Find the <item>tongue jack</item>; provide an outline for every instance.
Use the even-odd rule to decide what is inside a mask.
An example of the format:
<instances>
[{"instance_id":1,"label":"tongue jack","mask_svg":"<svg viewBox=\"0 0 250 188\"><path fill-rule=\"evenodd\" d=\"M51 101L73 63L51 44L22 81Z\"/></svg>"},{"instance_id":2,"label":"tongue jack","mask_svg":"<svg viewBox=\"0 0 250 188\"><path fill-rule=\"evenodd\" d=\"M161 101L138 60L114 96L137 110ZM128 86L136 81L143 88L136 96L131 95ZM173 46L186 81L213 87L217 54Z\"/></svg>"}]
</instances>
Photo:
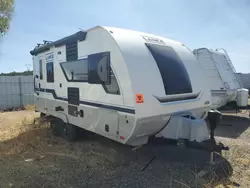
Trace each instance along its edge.
<instances>
[{"instance_id":1,"label":"tongue jack","mask_svg":"<svg viewBox=\"0 0 250 188\"><path fill-rule=\"evenodd\" d=\"M210 129L210 137L211 141L215 142L215 140L214 136L215 130L218 125L219 124L222 117L222 115L219 111L215 110L210 110L208 113L208 117Z\"/></svg>"}]
</instances>

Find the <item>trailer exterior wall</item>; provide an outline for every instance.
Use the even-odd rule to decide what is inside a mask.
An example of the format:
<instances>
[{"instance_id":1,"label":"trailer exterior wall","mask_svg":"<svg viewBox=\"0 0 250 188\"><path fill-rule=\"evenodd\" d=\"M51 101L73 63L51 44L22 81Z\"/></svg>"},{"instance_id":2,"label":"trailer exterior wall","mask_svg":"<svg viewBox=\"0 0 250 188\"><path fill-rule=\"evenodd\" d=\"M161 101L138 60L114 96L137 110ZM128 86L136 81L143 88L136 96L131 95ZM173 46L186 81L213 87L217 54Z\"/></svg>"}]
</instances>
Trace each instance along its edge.
<instances>
[{"instance_id":1,"label":"trailer exterior wall","mask_svg":"<svg viewBox=\"0 0 250 188\"><path fill-rule=\"evenodd\" d=\"M30 104L34 104L33 81L33 76L0 76L0 108L1 110L14 108L18 108L23 107Z\"/></svg>"},{"instance_id":2,"label":"trailer exterior wall","mask_svg":"<svg viewBox=\"0 0 250 188\"><path fill-rule=\"evenodd\" d=\"M208 88L204 87L205 78L201 68L195 57L192 53L186 46L179 42L151 34L117 28L113 28L105 27L105 29L113 31L112 36L118 44L124 59L132 81L133 95L140 93L144 93L144 98L147 103L139 104L135 105L137 119L157 116L163 113L167 114L176 113L182 111L193 110L195 111L201 107L205 109L211 107L208 105L204 105L205 101L210 101L211 95ZM172 102L161 102L157 101L156 97L163 99L168 99L176 95L166 95L163 80L156 62L154 58L145 43L157 44L161 45L171 47L178 55L185 65L193 87L193 92L188 94L180 94L180 96L195 95L200 94L198 98L203 98L200 100L196 99ZM159 42L149 42L148 38L159 40ZM172 83L176 83L175 79Z\"/></svg>"},{"instance_id":3,"label":"trailer exterior wall","mask_svg":"<svg viewBox=\"0 0 250 188\"><path fill-rule=\"evenodd\" d=\"M60 114L53 111L56 106L61 106L64 110L65 115L59 117L61 119L67 119L66 121L98 134L108 137L108 138L125 142L134 127L135 118L134 101L130 78L121 53L119 48L107 30L106 30L101 27L97 27L89 30L85 41L77 41L78 55L78 62L83 64L83 59L90 54L105 52L110 51L111 68L117 80L119 86L120 94L113 94L105 91L105 90L101 84L90 84L86 81L76 82L68 81L62 70L60 63L67 62L67 54L66 45L50 47L50 51L43 51L34 56L33 59L34 75L38 75L40 77L36 81L36 86L38 89L40 84L39 96L35 94L35 100L36 108L38 111L58 117ZM75 117L71 115L68 115L68 89L69 87L79 88L79 95L80 101L79 110L84 110L84 117ZM54 54L54 82L50 83L47 82L47 72L46 67L48 54ZM39 64L40 59L44 64L41 68L44 78L40 79L41 74ZM126 139L122 140L118 137L117 132L118 128L118 119L119 121L119 135ZM105 129L105 124L109 124L109 133Z\"/></svg>"}]
</instances>

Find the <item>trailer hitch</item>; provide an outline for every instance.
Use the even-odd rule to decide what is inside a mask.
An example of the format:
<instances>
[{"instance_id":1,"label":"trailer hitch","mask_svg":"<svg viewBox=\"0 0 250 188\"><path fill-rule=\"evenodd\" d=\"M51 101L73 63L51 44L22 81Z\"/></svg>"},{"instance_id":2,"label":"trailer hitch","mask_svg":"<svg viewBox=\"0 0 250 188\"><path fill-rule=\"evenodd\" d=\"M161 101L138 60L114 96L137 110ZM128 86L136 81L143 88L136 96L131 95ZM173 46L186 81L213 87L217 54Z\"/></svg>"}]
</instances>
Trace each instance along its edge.
<instances>
[{"instance_id":1,"label":"trailer hitch","mask_svg":"<svg viewBox=\"0 0 250 188\"><path fill-rule=\"evenodd\" d=\"M220 142L216 142L214 135L215 135L215 130L219 123L222 118L222 114L219 111L215 110L210 110L208 113L208 118L210 130L210 138L207 140L200 142L195 141L191 141L187 139L179 139L177 140L173 139L169 139L157 137L154 136L150 137L149 142L150 143L154 145L174 145L188 148L201 150L210 152L210 164L214 164L214 153L219 153L217 154L221 155L223 150L228 152L229 148L229 147ZM156 156L155 156L140 170L145 170L148 166L154 160ZM134 148L133 149L133 150L137 150L137 149L142 147L143 146L139 146Z\"/></svg>"},{"instance_id":2,"label":"trailer hitch","mask_svg":"<svg viewBox=\"0 0 250 188\"><path fill-rule=\"evenodd\" d=\"M185 145L190 148L205 150L211 152L216 152L221 154L222 150L229 150L229 147L220 142L217 143L214 136L215 134L215 130L219 124L221 119L222 119L222 115L219 111L215 110L210 110L208 113L208 119L210 131L210 139L202 142L198 142L192 141L193 142L187 141L186 140Z\"/></svg>"}]
</instances>

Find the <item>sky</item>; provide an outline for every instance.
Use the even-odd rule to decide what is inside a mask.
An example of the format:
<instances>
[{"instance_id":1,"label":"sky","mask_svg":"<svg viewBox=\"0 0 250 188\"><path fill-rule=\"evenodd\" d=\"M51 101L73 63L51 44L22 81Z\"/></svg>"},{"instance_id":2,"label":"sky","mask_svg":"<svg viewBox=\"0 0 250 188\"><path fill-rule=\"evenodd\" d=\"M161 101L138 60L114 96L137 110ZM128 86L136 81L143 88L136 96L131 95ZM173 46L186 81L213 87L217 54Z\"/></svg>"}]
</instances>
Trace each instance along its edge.
<instances>
[{"instance_id":1,"label":"sky","mask_svg":"<svg viewBox=\"0 0 250 188\"><path fill-rule=\"evenodd\" d=\"M246 73L250 73L250 0L244 0L166 0L77 0L16 0L15 9L8 34L0 40L0 72L22 71L26 70L28 65L32 65L32 57L29 52L34 48L37 43L42 43L43 39L53 41L74 33L81 29L85 30L98 25L110 26L141 31L169 38L183 43L191 49L205 47L213 49L220 48L226 49L235 67L237 72Z\"/></svg>"}]
</instances>

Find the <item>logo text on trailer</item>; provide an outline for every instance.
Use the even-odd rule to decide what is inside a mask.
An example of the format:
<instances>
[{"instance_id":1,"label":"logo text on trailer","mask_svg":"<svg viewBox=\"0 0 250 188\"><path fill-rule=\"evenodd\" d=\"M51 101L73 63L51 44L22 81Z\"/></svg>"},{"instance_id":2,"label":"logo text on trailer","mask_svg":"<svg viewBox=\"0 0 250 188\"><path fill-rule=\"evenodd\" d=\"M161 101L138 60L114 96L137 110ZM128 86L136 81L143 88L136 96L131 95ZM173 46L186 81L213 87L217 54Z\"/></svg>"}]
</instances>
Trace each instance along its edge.
<instances>
[{"instance_id":1,"label":"logo text on trailer","mask_svg":"<svg viewBox=\"0 0 250 188\"><path fill-rule=\"evenodd\" d=\"M53 53L49 53L51 54L47 54L45 58L46 60L46 62L53 62L54 58L54 57Z\"/></svg>"},{"instance_id":2,"label":"logo text on trailer","mask_svg":"<svg viewBox=\"0 0 250 188\"><path fill-rule=\"evenodd\" d=\"M156 43L165 44L163 40L157 38L146 36L142 36L144 39L145 40L148 42L150 42L153 43L151 42Z\"/></svg>"}]
</instances>

